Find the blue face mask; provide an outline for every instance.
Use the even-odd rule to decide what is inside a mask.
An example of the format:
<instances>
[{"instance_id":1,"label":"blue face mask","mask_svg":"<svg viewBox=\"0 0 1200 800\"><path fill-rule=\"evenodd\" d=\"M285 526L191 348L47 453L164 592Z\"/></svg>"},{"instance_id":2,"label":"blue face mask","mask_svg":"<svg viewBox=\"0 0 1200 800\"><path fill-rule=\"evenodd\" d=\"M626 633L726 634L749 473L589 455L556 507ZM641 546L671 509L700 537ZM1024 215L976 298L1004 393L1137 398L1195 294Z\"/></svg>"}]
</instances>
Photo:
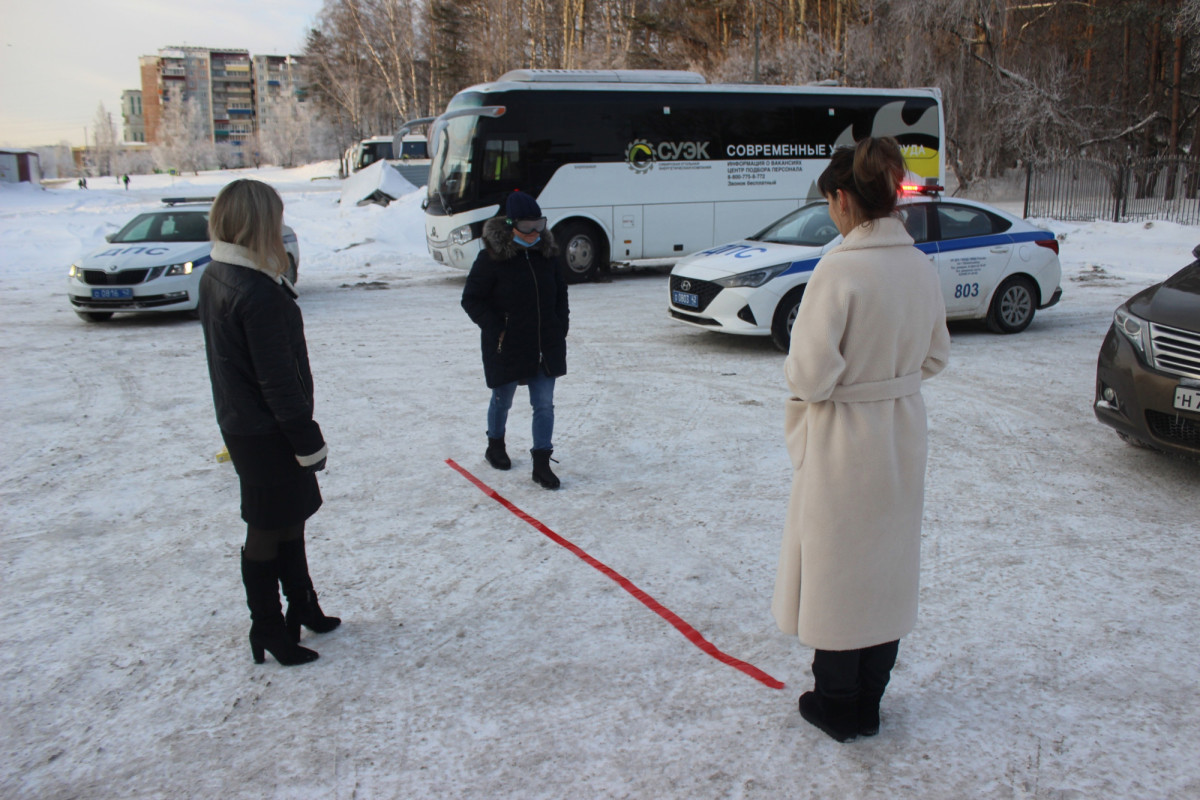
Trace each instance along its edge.
<instances>
[{"instance_id":1,"label":"blue face mask","mask_svg":"<svg viewBox=\"0 0 1200 800\"><path fill-rule=\"evenodd\" d=\"M519 245L528 248L532 247L539 243L541 238L540 235L532 242L528 242L523 239L514 231L513 236L513 241Z\"/></svg>"}]
</instances>

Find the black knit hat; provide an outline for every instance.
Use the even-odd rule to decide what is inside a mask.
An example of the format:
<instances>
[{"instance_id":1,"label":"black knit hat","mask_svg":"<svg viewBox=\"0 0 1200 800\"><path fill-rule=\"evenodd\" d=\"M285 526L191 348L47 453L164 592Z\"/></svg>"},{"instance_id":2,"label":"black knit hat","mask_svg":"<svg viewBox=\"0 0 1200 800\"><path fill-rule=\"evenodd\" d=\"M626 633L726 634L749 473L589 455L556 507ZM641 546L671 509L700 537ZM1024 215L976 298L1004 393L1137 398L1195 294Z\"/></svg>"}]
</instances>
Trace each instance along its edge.
<instances>
[{"instance_id":1,"label":"black knit hat","mask_svg":"<svg viewBox=\"0 0 1200 800\"><path fill-rule=\"evenodd\" d=\"M507 199L505 208L507 217L512 220L535 219L542 217L541 210L535 199L527 193L516 190Z\"/></svg>"}]
</instances>

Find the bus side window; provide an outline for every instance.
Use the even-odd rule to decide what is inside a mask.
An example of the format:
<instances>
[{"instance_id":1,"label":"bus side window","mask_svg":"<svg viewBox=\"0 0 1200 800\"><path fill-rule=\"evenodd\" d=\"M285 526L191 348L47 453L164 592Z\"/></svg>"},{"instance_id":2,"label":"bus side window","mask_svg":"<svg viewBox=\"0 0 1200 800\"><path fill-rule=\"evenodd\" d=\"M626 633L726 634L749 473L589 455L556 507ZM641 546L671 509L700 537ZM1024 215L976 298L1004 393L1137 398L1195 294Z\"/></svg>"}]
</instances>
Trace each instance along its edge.
<instances>
[{"instance_id":1,"label":"bus side window","mask_svg":"<svg viewBox=\"0 0 1200 800\"><path fill-rule=\"evenodd\" d=\"M518 174L520 160L518 142L514 140L486 140L484 147L484 161L482 173L484 181L497 181L513 179Z\"/></svg>"}]
</instances>

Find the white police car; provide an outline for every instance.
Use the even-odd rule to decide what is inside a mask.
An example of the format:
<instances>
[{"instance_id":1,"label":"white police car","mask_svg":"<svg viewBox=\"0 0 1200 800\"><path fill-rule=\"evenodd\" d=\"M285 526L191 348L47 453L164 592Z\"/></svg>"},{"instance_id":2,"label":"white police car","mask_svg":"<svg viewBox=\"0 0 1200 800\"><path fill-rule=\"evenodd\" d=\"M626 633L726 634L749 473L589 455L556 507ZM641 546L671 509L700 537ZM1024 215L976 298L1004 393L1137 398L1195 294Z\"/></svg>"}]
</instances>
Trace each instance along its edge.
<instances>
[{"instance_id":1,"label":"white police car","mask_svg":"<svg viewBox=\"0 0 1200 800\"><path fill-rule=\"evenodd\" d=\"M72 307L83 320L94 322L109 320L115 312L169 312L194 310L198 304L198 287L205 267L210 260L211 243L208 238L207 219L212 197L163 198L163 208L139 214L119 231L106 237L108 244L74 262L69 268L68 293ZM294 283L298 276L299 253L296 233L285 224L283 231L285 248L289 257L288 276Z\"/></svg>"},{"instance_id":2,"label":"white police car","mask_svg":"<svg viewBox=\"0 0 1200 800\"><path fill-rule=\"evenodd\" d=\"M918 249L926 253L940 275L949 320L985 319L993 331L1013 334L1028 327L1036 311L1056 304L1061 296L1061 269L1055 235L990 206L964 199L944 199L931 192L903 196L897 207ZM823 200L796 209L752 237L688 255L670 271L670 315L682 322L720 332L751 335L770 335L779 349L788 350L791 329L807 282L819 258L842 241Z\"/></svg>"}]
</instances>

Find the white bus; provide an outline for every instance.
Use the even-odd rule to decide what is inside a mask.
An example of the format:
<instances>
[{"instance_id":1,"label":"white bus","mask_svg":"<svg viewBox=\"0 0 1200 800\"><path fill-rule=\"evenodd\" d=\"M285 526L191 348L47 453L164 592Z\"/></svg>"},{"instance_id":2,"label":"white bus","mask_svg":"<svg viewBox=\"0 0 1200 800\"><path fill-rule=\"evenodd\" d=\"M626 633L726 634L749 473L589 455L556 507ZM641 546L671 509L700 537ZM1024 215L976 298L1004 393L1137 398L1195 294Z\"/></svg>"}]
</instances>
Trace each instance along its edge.
<instances>
[{"instance_id":1,"label":"white bus","mask_svg":"<svg viewBox=\"0 0 1200 800\"><path fill-rule=\"evenodd\" d=\"M750 234L819 195L814 183L835 148L871 134L895 136L903 147L912 181L940 184L944 173L944 118L939 89L860 89L820 86L709 85L700 74L674 71L517 70L457 93L429 129L432 161L425 204L427 248L437 261L467 270L479 252L483 222L499 213L508 194L518 188L536 197L560 245L571 281L589 280L601 264L668 264L687 254Z\"/></svg>"},{"instance_id":2,"label":"white bus","mask_svg":"<svg viewBox=\"0 0 1200 800\"><path fill-rule=\"evenodd\" d=\"M364 139L348 149L345 154L348 168L352 172L356 172L380 160L415 162L428 158L426 140L424 136L414 135L403 136L399 156L394 155L394 138L390 136L378 136Z\"/></svg>"}]
</instances>

